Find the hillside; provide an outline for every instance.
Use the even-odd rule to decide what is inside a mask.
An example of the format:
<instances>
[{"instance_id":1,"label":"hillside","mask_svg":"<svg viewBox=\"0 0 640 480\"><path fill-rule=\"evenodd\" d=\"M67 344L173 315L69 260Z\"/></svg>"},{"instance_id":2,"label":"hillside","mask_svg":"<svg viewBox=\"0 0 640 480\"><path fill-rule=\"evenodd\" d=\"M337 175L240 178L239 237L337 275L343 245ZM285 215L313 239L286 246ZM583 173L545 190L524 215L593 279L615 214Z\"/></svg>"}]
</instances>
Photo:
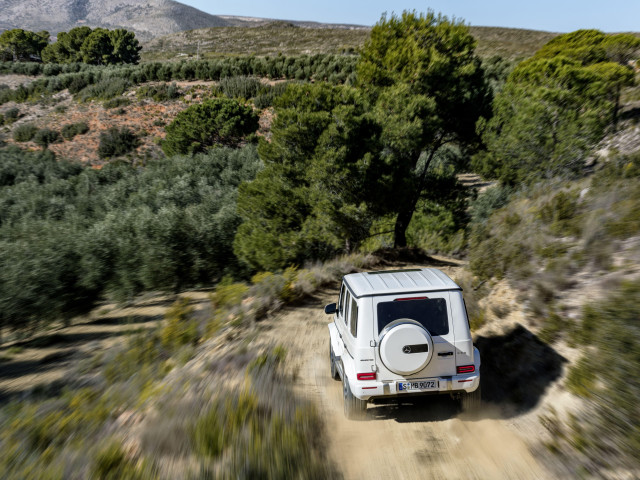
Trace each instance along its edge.
<instances>
[{"instance_id":1,"label":"hillside","mask_svg":"<svg viewBox=\"0 0 640 480\"><path fill-rule=\"evenodd\" d=\"M242 55L246 54L267 55L282 53L286 55L348 52L355 51L362 47L369 36L370 28L337 28L340 26L324 26L327 28L305 28L290 22L273 22L271 23L240 27L218 27L179 32L156 38L144 44L143 59L148 60L170 59L187 55L198 55L202 58L230 55ZM500 55L506 58L521 58L530 56L539 48L556 35L555 33L530 30L493 27L470 27L472 33L478 41L478 53L482 56Z\"/></svg>"},{"instance_id":2,"label":"hillside","mask_svg":"<svg viewBox=\"0 0 640 480\"><path fill-rule=\"evenodd\" d=\"M336 53L346 51L353 51L361 47L369 36L370 29L366 28L351 29L341 28L309 28L299 27L289 22L272 22L267 24L250 27L220 27L190 30L156 38L143 45L142 60L164 60L189 55L196 56L199 52L200 58L234 55L276 55L281 52L287 55L326 53Z\"/></svg>"}]
</instances>

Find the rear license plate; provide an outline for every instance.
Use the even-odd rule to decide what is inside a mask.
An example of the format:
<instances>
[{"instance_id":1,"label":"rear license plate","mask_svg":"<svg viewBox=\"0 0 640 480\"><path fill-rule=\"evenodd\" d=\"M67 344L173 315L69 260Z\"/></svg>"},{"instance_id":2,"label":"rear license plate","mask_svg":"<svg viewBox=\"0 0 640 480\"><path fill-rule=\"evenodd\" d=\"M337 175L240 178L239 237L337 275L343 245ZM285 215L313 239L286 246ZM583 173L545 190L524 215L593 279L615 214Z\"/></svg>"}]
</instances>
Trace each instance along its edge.
<instances>
[{"instance_id":1,"label":"rear license plate","mask_svg":"<svg viewBox=\"0 0 640 480\"><path fill-rule=\"evenodd\" d=\"M398 391L421 391L439 389L439 381L436 379L428 379L426 380L420 380L408 382L398 382Z\"/></svg>"}]
</instances>

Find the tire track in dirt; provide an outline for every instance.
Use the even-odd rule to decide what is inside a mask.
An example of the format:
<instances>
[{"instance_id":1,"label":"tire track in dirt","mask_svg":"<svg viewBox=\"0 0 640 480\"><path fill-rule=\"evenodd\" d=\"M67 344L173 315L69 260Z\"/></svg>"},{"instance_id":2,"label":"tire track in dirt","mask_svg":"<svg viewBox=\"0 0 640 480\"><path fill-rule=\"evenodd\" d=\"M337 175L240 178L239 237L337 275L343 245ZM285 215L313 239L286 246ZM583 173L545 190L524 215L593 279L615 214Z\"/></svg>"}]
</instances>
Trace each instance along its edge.
<instances>
[{"instance_id":1,"label":"tire track in dirt","mask_svg":"<svg viewBox=\"0 0 640 480\"><path fill-rule=\"evenodd\" d=\"M331 319L322 310L323 305L337 300L338 288L322 290L303 303L285 308L279 315L261 326L263 340L284 346L288 351L286 369L295 379L296 392L314 401L325 423L329 445L329 455L347 479L369 479L382 478L405 479L423 478L498 479L541 479L554 477L531 455L527 442L508 424L517 423L518 419L500 420L498 408L485 405L474 415L461 412L458 404L446 396L407 399L400 404L369 405L366 420L352 421L344 418L341 382L330 379L329 371L329 338L327 326ZM451 276L459 267L441 268ZM537 439L526 439L532 444Z\"/></svg>"}]
</instances>

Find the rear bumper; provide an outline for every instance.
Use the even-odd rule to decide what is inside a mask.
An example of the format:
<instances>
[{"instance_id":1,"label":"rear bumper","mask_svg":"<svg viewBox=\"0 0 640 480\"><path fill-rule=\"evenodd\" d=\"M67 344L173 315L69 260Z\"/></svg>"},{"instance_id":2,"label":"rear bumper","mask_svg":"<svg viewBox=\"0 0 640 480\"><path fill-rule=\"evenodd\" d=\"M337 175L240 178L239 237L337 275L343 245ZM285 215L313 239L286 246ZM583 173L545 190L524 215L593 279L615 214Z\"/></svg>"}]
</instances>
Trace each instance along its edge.
<instances>
[{"instance_id":1,"label":"rear bumper","mask_svg":"<svg viewBox=\"0 0 640 480\"><path fill-rule=\"evenodd\" d=\"M398 381L351 381L350 386L354 396L362 400L368 400L378 397L409 396L418 395L447 394L461 393L463 392L470 393L476 390L480 384L480 377L478 371L471 374L440 377L429 377L439 379L439 388L421 391L401 391L397 389L398 385ZM411 379L416 381L421 379Z\"/></svg>"}]
</instances>

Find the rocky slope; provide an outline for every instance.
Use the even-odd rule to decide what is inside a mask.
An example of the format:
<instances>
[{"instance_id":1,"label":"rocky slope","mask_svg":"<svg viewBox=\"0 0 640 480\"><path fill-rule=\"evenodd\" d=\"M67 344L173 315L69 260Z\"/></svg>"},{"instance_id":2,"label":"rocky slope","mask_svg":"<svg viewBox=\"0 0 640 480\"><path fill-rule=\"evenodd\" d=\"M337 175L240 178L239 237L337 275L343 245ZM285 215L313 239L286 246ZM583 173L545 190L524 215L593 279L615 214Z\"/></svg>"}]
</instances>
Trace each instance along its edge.
<instances>
[{"instance_id":1,"label":"rocky slope","mask_svg":"<svg viewBox=\"0 0 640 480\"><path fill-rule=\"evenodd\" d=\"M2 0L2 8L0 8L0 29L21 28L37 31L46 30L53 34L78 26L87 25L91 27L126 28L134 30L141 39L147 39L159 35L164 35L189 29L217 26L227 26L247 23L243 21L235 21L207 14L196 9L171 0Z\"/></svg>"},{"instance_id":2,"label":"rocky slope","mask_svg":"<svg viewBox=\"0 0 640 480\"><path fill-rule=\"evenodd\" d=\"M53 35L61 31L67 31L73 27L85 25L92 27L117 28L126 28L134 31L140 40L148 40L155 37L188 30L212 27L233 26L256 26L273 21L259 18L210 15L197 9L172 0L0 0L0 30L19 28L35 31L47 30ZM322 27L325 25L312 22L292 22L297 25L307 27ZM351 28L347 24L336 27Z\"/></svg>"}]
</instances>

